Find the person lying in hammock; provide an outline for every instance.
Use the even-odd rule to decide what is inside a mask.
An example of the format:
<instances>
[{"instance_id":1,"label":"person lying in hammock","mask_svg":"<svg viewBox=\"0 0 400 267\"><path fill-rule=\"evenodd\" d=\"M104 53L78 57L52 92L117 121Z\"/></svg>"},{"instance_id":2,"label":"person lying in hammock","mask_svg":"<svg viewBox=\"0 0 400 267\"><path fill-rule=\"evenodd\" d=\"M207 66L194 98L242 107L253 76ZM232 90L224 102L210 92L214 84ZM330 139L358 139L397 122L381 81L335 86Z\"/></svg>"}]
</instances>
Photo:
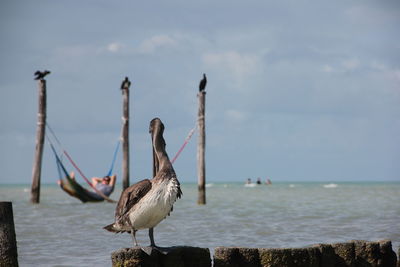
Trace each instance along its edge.
<instances>
[{"instance_id":1,"label":"person lying in hammock","mask_svg":"<svg viewBox=\"0 0 400 267\"><path fill-rule=\"evenodd\" d=\"M94 191L91 191L84 188L78 183L76 181L74 172L71 172L69 176L66 180L59 180L57 182L64 191L70 195L79 199L83 202L92 201L102 201L105 199L101 195ZM93 177L91 180L93 186L99 191L106 196L110 196L113 191L116 180L116 175L111 176L106 176L102 178L97 177Z\"/></svg>"}]
</instances>

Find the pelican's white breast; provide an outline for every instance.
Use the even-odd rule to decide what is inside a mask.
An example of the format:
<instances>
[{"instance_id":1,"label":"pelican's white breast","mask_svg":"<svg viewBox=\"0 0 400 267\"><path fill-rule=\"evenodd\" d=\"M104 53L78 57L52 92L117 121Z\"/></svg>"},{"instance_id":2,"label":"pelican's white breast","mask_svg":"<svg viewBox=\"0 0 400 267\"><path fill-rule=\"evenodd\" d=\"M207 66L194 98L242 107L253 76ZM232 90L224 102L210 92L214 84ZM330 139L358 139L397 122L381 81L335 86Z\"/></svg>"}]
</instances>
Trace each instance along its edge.
<instances>
[{"instance_id":1,"label":"pelican's white breast","mask_svg":"<svg viewBox=\"0 0 400 267\"><path fill-rule=\"evenodd\" d=\"M179 187L178 182L176 178L170 179L164 179L159 181L155 181L152 186L151 190L139 201L131 211L129 215L129 219L134 229L138 230L141 229L150 228L154 227L160 222L169 214L171 210L173 205L177 198Z\"/></svg>"}]
</instances>

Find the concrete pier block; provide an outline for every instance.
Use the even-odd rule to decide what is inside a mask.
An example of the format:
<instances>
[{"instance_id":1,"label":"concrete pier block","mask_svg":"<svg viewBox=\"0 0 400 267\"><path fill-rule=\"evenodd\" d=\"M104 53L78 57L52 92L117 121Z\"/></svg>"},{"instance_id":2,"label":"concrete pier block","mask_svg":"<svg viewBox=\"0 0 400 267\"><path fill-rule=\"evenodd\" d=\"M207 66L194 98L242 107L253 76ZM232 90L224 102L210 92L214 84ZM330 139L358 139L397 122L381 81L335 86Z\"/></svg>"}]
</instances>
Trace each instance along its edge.
<instances>
[{"instance_id":1,"label":"concrete pier block","mask_svg":"<svg viewBox=\"0 0 400 267\"><path fill-rule=\"evenodd\" d=\"M318 267L320 258L319 255L320 253L318 248L309 248L287 249L241 248L234 247L216 247L214 255L214 267L259 267L263 266L268 267L280 266L297 267Z\"/></svg>"},{"instance_id":2,"label":"concrete pier block","mask_svg":"<svg viewBox=\"0 0 400 267\"><path fill-rule=\"evenodd\" d=\"M397 262L397 267L400 267L400 247L398 248L398 252L397 257L398 255Z\"/></svg>"},{"instance_id":3,"label":"concrete pier block","mask_svg":"<svg viewBox=\"0 0 400 267\"><path fill-rule=\"evenodd\" d=\"M365 267L396 267L397 261L397 256L393 250L391 241L385 240L374 242L353 240L345 243L323 244L318 244L311 247L299 248L255 248L233 247L216 247L214 253L214 267ZM112 263L114 267L127 266L134 267L138 266L145 267L183 267L187 266L200 267L211 267L210 253L208 248L184 247L178 247L164 248L159 250L147 247L132 248L122 249L112 253Z\"/></svg>"},{"instance_id":4,"label":"concrete pier block","mask_svg":"<svg viewBox=\"0 0 400 267\"><path fill-rule=\"evenodd\" d=\"M398 248L398 252L397 257L398 255L397 262L397 267L400 267L400 247Z\"/></svg>"},{"instance_id":5,"label":"concrete pier block","mask_svg":"<svg viewBox=\"0 0 400 267\"><path fill-rule=\"evenodd\" d=\"M329 244L318 244L313 246L319 250L320 258L320 266L323 267L331 267L340 266L339 264L335 264L338 262L337 256L338 257L338 255L336 255L334 248Z\"/></svg>"},{"instance_id":6,"label":"concrete pier block","mask_svg":"<svg viewBox=\"0 0 400 267\"><path fill-rule=\"evenodd\" d=\"M350 267L354 267L355 265L355 247L354 242L348 242L346 243L336 243L332 244L332 247L334 251L335 255L335 265L333 266L343 267L341 266Z\"/></svg>"},{"instance_id":7,"label":"concrete pier block","mask_svg":"<svg viewBox=\"0 0 400 267\"><path fill-rule=\"evenodd\" d=\"M385 240L374 242L355 240L346 243L322 244L315 245L320 251L320 266L323 267L363 267L381 267L386 266L391 267L395 267L397 259L396 255L392 248L391 241Z\"/></svg>"},{"instance_id":8,"label":"concrete pier block","mask_svg":"<svg viewBox=\"0 0 400 267\"><path fill-rule=\"evenodd\" d=\"M378 241L380 248L380 258L378 261L378 266L382 267L387 266L396 266L396 262L398 262L399 267L400 265L400 261L397 261L397 257L395 252L393 251L392 244L390 240L380 240L382 241ZM400 253L400 248L399 251Z\"/></svg>"},{"instance_id":9,"label":"concrete pier block","mask_svg":"<svg viewBox=\"0 0 400 267\"><path fill-rule=\"evenodd\" d=\"M355 247L355 258L356 266L364 267L362 266L376 267L378 266L378 262L380 258L380 246L378 242L358 241L354 241Z\"/></svg>"},{"instance_id":10,"label":"concrete pier block","mask_svg":"<svg viewBox=\"0 0 400 267\"><path fill-rule=\"evenodd\" d=\"M113 252L111 256L112 260L112 266L115 267L160 267L158 266L167 267L211 267L211 260L209 248L204 248L181 246L177 246L158 250L147 247L143 247L126 248Z\"/></svg>"},{"instance_id":11,"label":"concrete pier block","mask_svg":"<svg viewBox=\"0 0 400 267\"><path fill-rule=\"evenodd\" d=\"M18 267L18 258L17 247L13 215L12 202L0 202L0 267Z\"/></svg>"},{"instance_id":12,"label":"concrete pier block","mask_svg":"<svg viewBox=\"0 0 400 267\"><path fill-rule=\"evenodd\" d=\"M214 267L253 267L253 266L257 267L261 267L260 261L259 252L257 248L250 248L228 247L217 247L214 252Z\"/></svg>"},{"instance_id":13,"label":"concrete pier block","mask_svg":"<svg viewBox=\"0 0 400 267\"><path fill-rule=\"evenodd\" d=\"M296 248L274 249L259 249L261 264L264 267L279 267L283 266L292 267L319 267L320 259L320 253L318 248L314 247L308 248Z\"/></svg>"}]
</instances>

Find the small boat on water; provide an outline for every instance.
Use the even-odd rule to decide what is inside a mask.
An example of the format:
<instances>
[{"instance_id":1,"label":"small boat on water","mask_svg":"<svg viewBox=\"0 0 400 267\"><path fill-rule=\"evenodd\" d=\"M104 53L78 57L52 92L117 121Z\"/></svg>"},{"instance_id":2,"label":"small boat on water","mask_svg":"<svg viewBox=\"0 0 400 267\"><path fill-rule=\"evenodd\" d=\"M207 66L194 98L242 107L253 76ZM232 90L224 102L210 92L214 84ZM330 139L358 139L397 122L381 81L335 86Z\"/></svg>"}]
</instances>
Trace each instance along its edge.
<instances>
[{"instance_id":1,"label":"small boat on water","mask_svg":"<svg viewBox=\"0 0 400 267\"><path fill-rule=\"evenodd\" d=\"M257 179L256 183L253 183L251 179L252 178L247 178L247 179L244 185L246 187L254 187L258 185L262 185L261 178L257 178ZM266 185L272 185L272 183L270 179L268 177L265 182Z\"/></svg>"},{"instance_id":2,"label":"small boat on water","mask_svg":"<svg viewBox=\"0 0 400 267\"><path fill-rule=\"evenodd\" d=\"M322 186L325 188L334 188L338 187L338 184L330 183L331 184L326 184Z\"/></svg>"}]
</instances>

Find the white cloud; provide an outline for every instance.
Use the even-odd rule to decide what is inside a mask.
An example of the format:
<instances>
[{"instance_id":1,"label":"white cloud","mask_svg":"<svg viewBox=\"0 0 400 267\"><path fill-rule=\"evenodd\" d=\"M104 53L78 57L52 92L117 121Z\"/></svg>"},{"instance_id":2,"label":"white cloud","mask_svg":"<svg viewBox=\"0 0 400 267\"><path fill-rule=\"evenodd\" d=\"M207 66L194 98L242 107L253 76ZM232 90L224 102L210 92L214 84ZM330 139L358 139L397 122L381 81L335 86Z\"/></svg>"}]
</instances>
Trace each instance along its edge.
<instances>
[{"instance_id":1,"label":"white cloud","mask_svg":"<svg viewBox=\"0 0 400 267\"><path fill-rule=\"evenodd\" d=\"M330 73L334 71L333 67L332 67L329 65L325 65L322 67L322 71L325 72Z\"/></svg>"},{"instance_id":2,"label":"white cloud","mask_svg":"<svg viewBox=\"0 0 400 267\"><path fill-rule=\"evenodd\" d=\"M229 71L239 82L248 76L258 71L260 67L260 60L257 55L251 54L240 53L236 51L228 51L220 53L207 53L203 55L203 62L205 63L206 67L224 71Z\"/></svg>"},{"instance_id":3,"label":"white cloud","mask_svg":"<svg viewBox=\"0 0 400 267\"><path fill-rule=\"evenodd\" d=\"M92 52L96 50L96 48L90 45L86 45L83 44L79 45L63 46L55 49L55 55L58 56L65 58L80 58L89 54L94 53Z\"/></svg>"},{"instance_id":4,"label":"white cloud","mask_svg":"<svg viewBox=\"0 0 400 267\"><path fill-rule=\"evenodd\" d=\"M400 69L391 69L380 72L382 73L384 78L388 81L392 81L393 83L394 89L398 94L400 91Z\"/></svg>"},{"instance_id":5,"label":"white cloud","mask_svg":"<svg viewBox=\"0 0 400 267\"><path fill-rule=\"evenodd\" d=\"M161 34L163 35L156 35L152 37L149 39L144 40L139 47L139 51L142 53L153 53L157 48L162 47L174 46L177 45L177 41L173 38L168 35Z\"/></svg>"},{"instance_id":6,"label":"white cloud","mask_svg":"<svg viewBox=\"0 0 400 267\"><path fill-rule=\"evenodd\" d=\"M374 62L371 62L370 67L374 70L383 71L388 69L388 67L384 64L376 61L372 61Z\"/></svg>"},{"instance_id":7,"label":"white cloud","mask_svg":"<svg viewBox=\"0 0 400 267\"><path fill-rule=\"evenodd\" d=\"M355 59L347 59L349 60L345 60L342 62L342 66L343 66L345 70L350 70L350 71L354 70L359 67L360 63L359 60Z\"/></svg>"},{"instance_id":8,"label":"white cloud","mask_svg":"<svg viewBox=\"0 0 400 267\"><path fill-rule=\"evenodd\" d=\"M118 42L112 42L114 43L110 43L107 47L107 50L110 52L114 53L118 52L122 49L124 45Z\"/></svg>"},{"instance_id":9,"label":"white cloud","mask_svg":"<svg viewBox=\"0 0 400 267\"><path fill-rule=\"evenodd\" d=\"M338 64L334 64L334 66L333 66L330 64L326 64L322 66L322 71L328 73L342 73L350 71L353 71L360 67L360 63L358 59L345 59L347 60L343 60Z\"/></svg>"},{"instance_id":10,"label":"white cloud","mask_svg":"<svg viewBox=\"0 0 400 267\"><path fill-rule=\"evenodd\" d=\"M372 61L369 66L371 70L372 70L376 73L381 73L386 77L385 79L393 80L397 82L399 82L400 80L400 69L396 68L392 68L385 64L381 62L376 61ZM400 88L398 85L395 87Z\"/></svg>"},{"instance_id":11,"label":"white cloud","mask_svg":"<svg viewBox=\"0 0 400 267\"><path fill-rule=\"evenodd\" d=\"M225 115L227 119L234 122L238 122L242 121L246 119L246 114L244 112L237 110L230 109L225 112Z\"/></svg>"},{"instance_id":12,"label":"white cloud","mask_svg":"<svg viewBox=\"0 0 400 267\"><path fill-rule=\"evenodd\" d=\"M386 23L397 23L399 14L398 8L390 8L382 4L381 5L369 6L362 4L363 5L354 6L347 9L345 13L354 23L368 25L375 27L376 26L383 25Z\"/></svg>"},{"instance_id":13,"label":"white cloud","mask_svg":"<svg viewBox=\"0 0 400 267\"><path fill-rule=\"evenodd\" d=\"M400 69L398 69L394 71L394 76L399 82L400 80Z\"/></svg>"}]
</instances>

